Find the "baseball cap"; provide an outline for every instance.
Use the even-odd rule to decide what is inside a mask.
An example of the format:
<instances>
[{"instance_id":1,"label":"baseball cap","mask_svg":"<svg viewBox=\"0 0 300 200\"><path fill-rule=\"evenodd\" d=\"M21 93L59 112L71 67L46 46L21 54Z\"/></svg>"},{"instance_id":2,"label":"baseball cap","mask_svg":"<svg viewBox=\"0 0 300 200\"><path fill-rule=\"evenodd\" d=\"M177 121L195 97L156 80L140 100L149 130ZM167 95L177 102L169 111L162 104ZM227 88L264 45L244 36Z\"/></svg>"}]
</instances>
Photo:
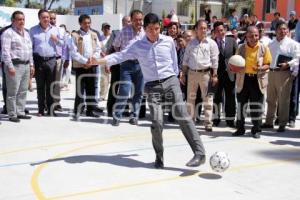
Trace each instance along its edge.
<instances>
[{"instance_id":1,"label":"baseball cap","mask_svg":"<svg viewBox=\"0 0 300 200\"><path fill-rule=\"evenodd\" d=\"M104 22L106 23L102 23L102 29L106 27L110 28L111 27L108 23Z\"/></svg>"},{"instance_id":2,"label":"baseball cap","mask_svg":"<svg viewBox=\"0 0 300 200\"><path fill-rule=\"evenodd\" d=\"M296 12L294 11L290 11L290 16L295 16L296 14Z\"/></svg>"}]
</instances>

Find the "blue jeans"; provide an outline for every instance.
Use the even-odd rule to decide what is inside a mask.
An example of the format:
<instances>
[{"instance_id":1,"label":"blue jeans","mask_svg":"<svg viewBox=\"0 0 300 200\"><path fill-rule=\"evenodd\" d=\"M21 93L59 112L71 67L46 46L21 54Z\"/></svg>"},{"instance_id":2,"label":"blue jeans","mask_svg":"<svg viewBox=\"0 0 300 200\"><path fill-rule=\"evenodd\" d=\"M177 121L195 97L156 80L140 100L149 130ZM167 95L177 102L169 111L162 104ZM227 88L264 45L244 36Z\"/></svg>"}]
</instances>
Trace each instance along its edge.
<instances>
[{"instance_id":1,"label":"blue jeans","mask_svg":"<svg viewBox=\"0 0 300 200\"><path fill-rule=\"evenodd\" d=\"M292 85L292 89L290 99L289 117L289 119L290 123L292 120L294 123L298 114L299 105L299 94L298 89L299 91L299 85L298 83L300 75L298 73L298 75L293 81Z\"/></svg>"},{"instance_id":2,"label":"blue jeans","mask_svg":"<svg viewBox=\"0 0 300 200\"><path fill-rule=\"evenodd\" d=\"M114 113L114 117L118 119L120 119L121 118L128 100L131 95L132 99L130 103L131 105L130 110L131 108L131 113L130 117L133 118L138 118L139 114L139 111L143 94L144 84L143 76L141 71L140 66L137 62L133 61L127 61L123 63L122 62L120 69L120 80L116 103L115 106Z\"/></svg>"}]
</instances>

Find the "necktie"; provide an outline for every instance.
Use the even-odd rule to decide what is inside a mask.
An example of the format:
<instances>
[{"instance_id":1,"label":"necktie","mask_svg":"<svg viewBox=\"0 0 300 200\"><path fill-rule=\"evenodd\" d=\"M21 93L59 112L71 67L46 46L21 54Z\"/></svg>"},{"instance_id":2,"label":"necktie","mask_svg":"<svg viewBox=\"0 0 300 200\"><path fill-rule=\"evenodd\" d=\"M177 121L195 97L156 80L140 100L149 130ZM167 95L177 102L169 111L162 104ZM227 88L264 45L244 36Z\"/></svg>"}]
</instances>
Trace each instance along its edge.
<instances>
[{"instance_id":1,"label":"necktie","mask_svg":"<svg viewBox=\"0 0 300 200\"><path fill-rule=\"evenodd\" d=\"M220 53L222 53L223 55L224 51L224 42L222 38L220 41L219 39L219 47Z\"/></svg>"}]
</instances>

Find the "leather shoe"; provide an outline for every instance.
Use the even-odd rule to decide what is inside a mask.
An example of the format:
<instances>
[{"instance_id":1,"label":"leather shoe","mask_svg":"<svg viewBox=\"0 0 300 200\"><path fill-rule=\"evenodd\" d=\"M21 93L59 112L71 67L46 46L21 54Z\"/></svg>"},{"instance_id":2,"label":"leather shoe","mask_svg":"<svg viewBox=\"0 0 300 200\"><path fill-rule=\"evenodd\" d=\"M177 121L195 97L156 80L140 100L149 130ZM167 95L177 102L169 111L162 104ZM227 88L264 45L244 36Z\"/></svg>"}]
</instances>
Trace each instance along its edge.
<instances>
[{"instance_id":1,"label":"leather shoe","mask_svg":"<svg viewBox=\"0 0 300 200\"><path fill-rule=\"evenodd\" d=\"M18 115L17 118L20 119L31 119L31 116L25 115Z\"/></svg>"},{"instance_id":2,"label":"leather shoe","mask_svg":"<svg viewBox=\"0 0 300 200\"><path fill-rule=\"evenodd\" d=\"M93 109L94 112L103 113L104 110L102 108L95 106Z\"/></svg>"},{"instance_id":3,"label":"leather shoe","mask_svg":"<svg viewBox=\"0 0 300 200\"><path fill-rule=\"evenodd\" d=\"M232 136L241 136L245 134L245 129L238 129L237 131L232 134Z\"/></svg>"},{"instance_id":4,"label":"leather shoe","mask_svg":"<svg viewBox=\"0 0 300 200\"><path fill-rule=\"evenodd\" d=\"M120 120L114 118L112 122L112 126L119 126Z\"/></svg>"},{"instance_id":5,"label":"leather shoe","mask_svg":"<svg viewBox=\"0 0 300 200\"><path fill-rule=\"evenodd\" d=\"M205 131L210 132L212 132L212 127L210 126L205 126Z\"/></svg>"},{"instance_id":6,"label":"leather shoe","mask_svg":"<svg viewBox=\"0 0 300 200\"><path fill-rule=\"evenodd\" d=\"M101 116L97 114L93 111L87 111L86 114L86 116L97 118L98 118Z\"/></svg>"},{"instance_id":7,"label":"leather shoe","mask_svg":"<svg viewBox=\"0 0 300 200\"><path fill-rule=\"evenodd\" d=\"M138 120L135 118L131 118L129 121L130 124L133 125L138 125Z\"/></svg>"},{"instance_id":8,"label":"leather shoe","mask_svg":"<svg viewBox=\"0 0 300 200\"><path fill-rule=\"evenodd\" d=\"M226 124L227 122L227 126L229 126L231 128L235 128L235 126L234 121L227 121Z\"/></svg>"},{"instance_id":9,"label":"leather shoe","mask_svg":"<svg viewBox=\"0 0 300 200\"><path fill-rule=\"evenodd\" d=\"M186 166L191 167L196 167L200 166L200 165L205 163L206 159L206 156L204 155L194 155L194 156L186 165Z\"/></svg>"},{"instance_id":10,"label":"leather shoe","mask_svg":"<svg viewBox=\"0 0 300 200\"><path fill-rule=\"evenodd\" d=\"M61 105L56 105L54 109L55 110L61 112L64 110L62 108Z\"/></svg>"},{"instance_id":11,"label":"leather shoe","mask_svg":"<svg viewBox=\"0 0 300 200\"><path fill-rule=\"evenodd\" d=\"M163 169L164 167L164 165L163 158L161 158L157 156L154 164L154 167L158 169Z\"/></svg>"},{"instance_id":12,"label":"leather shoe","mask_svg":"<svg viewBox=\"0 0 300 200\"><path fill-rule=\"evenodd\" d=\"M278 127L280 128L277 129L277 132L285 132L285 126L282 125Z\"/></svg>"},{"instance_id":13,"label":"leather shoe","mask_svg":"<svg viewBox=\"0 0 300 200\"><path fill-rule=\"evenodd\" d=\"M24 110L25 114L29 114L29 110L25 108Z\"/></svg>"},{"instance_id":14,"label":"leather shoe","mask_svg":"<svg viewBox=\"0 0 300 200\"><path fill-rule=\"evenodd\" d=\"M261 125L261 128L269 129L274 128L274 126L270 124L265 123Z\"/></svg>"},{"instance_id":15,"label":"leather shoe","mask_svg":"<svg viewBox=\"0 0 300 200\"><path fill-rule=\"evenodd\" d=\"M261 131L262 130L256 127L252 127L251 132L253 138L257 139L261 138L260 137L259 131L260 133Z\"/></svg>"},{"instance_id":16,"label":"leather shoe","mask_svg":"<svg viewBox=\"0 0 300 200\"><path fill-rule=\"evenodd\" d=\"M216 119L214 121L213 119L213 124L216 128L219 124L220 122L220 119Z\"/></svg>"},{"instance_id":17,"label":"leather shoe","mask_svg":"<svg viewBox=\"0 0 300 200\"><path fill-rule=\"evenodd\" d=\"M11 117L10 116L9 121L19 123L20 121L21 120L16 117Z\"/></svg>"}]
</instances>

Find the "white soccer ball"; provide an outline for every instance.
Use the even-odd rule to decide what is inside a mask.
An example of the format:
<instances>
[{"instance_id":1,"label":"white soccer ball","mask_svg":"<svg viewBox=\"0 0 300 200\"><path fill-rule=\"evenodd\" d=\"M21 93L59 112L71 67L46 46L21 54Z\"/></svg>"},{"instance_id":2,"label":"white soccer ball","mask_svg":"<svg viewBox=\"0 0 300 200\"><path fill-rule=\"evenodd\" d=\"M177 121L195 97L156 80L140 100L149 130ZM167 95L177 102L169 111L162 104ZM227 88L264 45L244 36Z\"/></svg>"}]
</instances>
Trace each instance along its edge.
<instances>
[{"instance_id":1,"label":"white soccer ball","mask_svg":"<svg viewBox=\"0 0 300 200\"><path fill-rule=\"evenodd\" d=\"M232 56L231 56L228 62L230 70L233 72L237 73L243 71L245 67L245 60L242 56L238 55L234 55Z\"/></svg>"},{"instance_id":2,"label":"white soccer ball","mask_svg":"<svg viewBox=\"0 0 300 200\"><path fill-rule=\"evenodd\" d=\"M219 172L223 172L227 169L228 169L230 165L230 161L227 154L223 152L215 152L210 158L210 165L213 171Z\"/></svg>"}]
</instances>

